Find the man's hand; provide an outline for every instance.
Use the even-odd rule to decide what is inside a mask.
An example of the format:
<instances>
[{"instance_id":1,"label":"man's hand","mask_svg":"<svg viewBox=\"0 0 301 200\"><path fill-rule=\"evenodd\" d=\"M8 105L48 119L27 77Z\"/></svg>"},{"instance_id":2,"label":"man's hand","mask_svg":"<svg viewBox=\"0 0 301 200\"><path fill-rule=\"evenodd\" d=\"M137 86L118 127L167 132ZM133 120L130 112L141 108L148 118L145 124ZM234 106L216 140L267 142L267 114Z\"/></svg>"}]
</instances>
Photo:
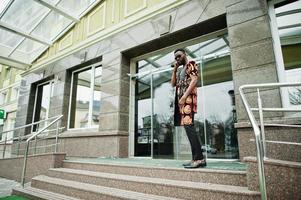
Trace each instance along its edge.
<instances>
[{"instance_id":1,"label":"man's hand","mask_svg":"<svg viewBox=\"0 0 301 200\"><path fill-rule=\"evenodd\" d=\"M184 95L180 98L179 103L180 105L184 104L186 100L187 97Z\"/></svg>"},{"instance_id":2,"label":"man's hand","mask_svg":"<svg viewBox=\"0 0 301 200\"><path fill-rule=\"evenodd\" d=\"M172 64L173 70L172 76L171 79L171 84L174 88L176 85L176 81L177 83L176 76L177 70L179 66L177 62L176 62Z\"/></svg>"},{"instance_id":3,"label":"man's hand","mask_svg":"<svg viewBox=\"0 0 301 200\"><path fill-rule=\"evenodd\" d=\"M172 64L175 71L178 69L179 65L177 62L175 62Z\"/></svg>"}]
</instances>

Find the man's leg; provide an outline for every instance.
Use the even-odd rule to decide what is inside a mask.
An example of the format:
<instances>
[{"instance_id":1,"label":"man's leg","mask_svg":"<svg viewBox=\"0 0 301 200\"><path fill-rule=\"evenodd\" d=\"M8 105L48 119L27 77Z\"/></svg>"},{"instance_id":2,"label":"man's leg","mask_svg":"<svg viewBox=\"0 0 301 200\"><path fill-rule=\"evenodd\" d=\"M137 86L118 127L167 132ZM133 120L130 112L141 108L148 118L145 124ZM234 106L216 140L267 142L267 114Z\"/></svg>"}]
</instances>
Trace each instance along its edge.
<instances>
[{"instance_id":1,"label":"man's leg","mask_svg":"<svg viewBox=\"0 0 301 200\"><path fill-rule=\"evenodd\" d=\"M204 156L203 156L200 142L196 134L195 127L192 125L185 125L184 127L190 143L191 145L192 155L192 159L195 160L203 160L204 158Z\"/></svg>"},{"instance_id":2,"label":"man's leg","mask_svg":"<svg viewBox=\"0 0 301 200\"><path fill-rule=\"evenodd\" d=\"M190 133L188 129L187 131L187 126L184 126L186 134L188 138L190 145L191 148L192 158L191 160L195 160L195 156L196 154L195 149L193 144L194 142L193 141L193 137L191 137L191 133Z\"/></svg>"}]
</instances>

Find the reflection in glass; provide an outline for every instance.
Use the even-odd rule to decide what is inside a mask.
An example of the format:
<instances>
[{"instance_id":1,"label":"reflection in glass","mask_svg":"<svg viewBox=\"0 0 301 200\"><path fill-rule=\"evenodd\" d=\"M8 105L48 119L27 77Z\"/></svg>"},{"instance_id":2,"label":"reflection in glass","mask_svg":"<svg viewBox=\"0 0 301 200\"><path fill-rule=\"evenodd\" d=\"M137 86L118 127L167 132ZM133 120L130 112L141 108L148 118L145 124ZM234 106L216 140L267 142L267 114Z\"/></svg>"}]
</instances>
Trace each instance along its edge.
<instances>
[{"instance_id":1,"label":"reflection in glass","mask_svg":"<svg viewBox=\"0 0 301 200\"><path fill-rule=\"evenodd\" d=\"M233 104L233 82L231 81L213 84L198 88L199 99L198 100L198 105L202 105L198 107L198 112L195 117L195 125L199 131L201 140L203 145L202 149L207 152L208 157L219 158L238 158L238 150L236 130L234 128L235 116L235 112ZM203 112L205 116L205 122L206 126L204 128L204 119Z\"/></svg>"},{"instance_id":2,"label":"reflection in glass","mask_svg":"<svg viewBox=\"0 0 301 200\"><path fill-rule=\"evenodd\" d=\"M101 92L101 88L100 83L101 85L102 68L100 67L96 68L95 71L94 85L93 102L92 119L92 125L97 125L99 124L99 120L100 104Z\"/></svg>"},{"instance_id":3,"label":"reflection in glass","mask_svg":"<svg viewBox=\"0 0 301 200\"><path fill-rule=\"evenodd\" d=\"M136 118L135 125L135 156L150 156L151 154L151 107L150 80L150 76L148 75L144 75L146 76L141 76L137 78L136 83L136 93L139 95L136 95L135 99L136 115L135 113Z\"/></svg>"},{"instance_id":4,"label":"reflection in glass","mask_svg":"<svg viewBox=\"0 0 301 200\"><path fill-rule=\"evenodd\" d=\"M301 87L293 87L288 89L289 96L289 100L290 106L301 106ZM301 70L297 68L298 69L286 70L286 75L287 79L291 82L301 82Z\"/></svg>"},{"instance_id":5,"label":"reflection in glass","mask_svg":"<svg viewBox=\"0 0 301 200\"><path fill-rule=\"evenodd\" d=\"M72 120L73 124L71 124L71 128L79 128L88 127L89 103L90 104L91 91L90 86L91 88L91 69L88 70L76 73L74 73L73 81L73 86L72 97L74 97L72 103L72 109L71 111L75 113L74 114L70 116L74 116L74 119Z\"/></svg>"},{"instance_id":6,"label":"reflection in glass","mask_svg":"<svg viewBox=\"0 0 301 200\"><path fill-rule=\"evenodd\" d=\"M86 128L99 125L100 102L101 94L101 90L100 86L101 82L102 71L101 67L92 67L79 71L73 73L72 95L71 99L69 128Z\"/></svg>"},{"instance_id":7,"label":"reflection in glass","mask_svg":"<svg viewBox=\"0 0 301 200\"><path fill-rule=\"evenodd\" d=\"M47 118L47 113L49 113L49 109L50 97L50 85L48 84L46 85L44 85L42 91L43 91L42 94L41 108L40 115L40 120L43 120Z\"/></svg>"},{"instance_id":8,"label":"reflection in glass","mask_svg":"<svg viewBox=\"0 0 301 200\"><path fill-rule=\"evenodd\" d=\"M48 82L48 83L41 85L40 84L37 88L36 97L35 109L34 122L35 122L47 119L49 116L50 100L52 93L52 86L53 82ZM45 126L46 126L47 122L42 122L37 126L40 128L34 127L34 129L39 130Z\"/></svg>"},{"instance_id":9,"label":"reflection in glass","mask_svg":"<svg viewBox=\"0 0 301 200\"><path fill-rule=\"evenodd\" d=\"M173 114L174 90L170 83L171 71L153 74L153 94L154 116L153 123L154 145L154 150L153 154L154 158L173 158L173 136L174 126L172 126L173 122Z\"/></svg>"}]
</instances>

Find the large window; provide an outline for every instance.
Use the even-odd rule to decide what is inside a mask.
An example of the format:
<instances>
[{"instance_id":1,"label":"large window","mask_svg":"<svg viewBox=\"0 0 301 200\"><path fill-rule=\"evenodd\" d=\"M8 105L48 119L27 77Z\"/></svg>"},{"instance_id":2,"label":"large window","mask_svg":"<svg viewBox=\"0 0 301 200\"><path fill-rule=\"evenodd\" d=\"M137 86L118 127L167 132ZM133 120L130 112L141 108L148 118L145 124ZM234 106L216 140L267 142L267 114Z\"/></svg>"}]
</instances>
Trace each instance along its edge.
<instances>
[{"instance_id":1,"label":"large window","mask_svg":"<svg viewBox=\"0 0 301 200\"><path fill-rule=\"evenodd\" d=\"M33 121L35 122L47 119L49 118L50 104L52 95L53 97L53 80L48 82L37 85L36 93L35 98L35 105L34 110ZM39 126L40 128L42 128L47 125L47 122L42 122L38 124L38 126L34 127L34 130L37 130Z\"/></svg>"},{"instance_id":2,"label":"large window","mask_svg":"<svg viewBox=\"0 0 301 200\"><path fill-rule=\"evenodd\" d=\"M190 146L183 127L175 127L173 122L174 106L174 96L175 92L170 83L172 71L171 65L174 61L173 48L170 51L146 58L137 61L137 73L132 75L132 78L135 82L135 108L134 153L135 156L148 156L156 158L191 159ZM238 158L238 149L236 132L234 128L235 114L232 74L227 35L223 35L209 40L196 42L197 43L185 47L189 60L194 60L198 63L199 69L198 94L198 110L195 116L195 127L204 152L208 157L215 158Z\"/></svg>"},{"instance_id":3,"label":"large window","mask_svg":"<svg viewBox=\"0 0 301 200\"><path fill-rule=\"evenodd\" d=\"M291 3L285 2L285 1L279 5L280 4L271 5L270 14L275 46L276 57L279 68L280 73L280 81L289 82L301 82L301 58L300 54L301 50L301 11L300 13L301 5L301 1L299 0ZM300 86L295 88L290 88L287 90L284 89L284 105L292 107L301 106L301 90Z\"/></svg>"},{"instance_id":4,"label":"large window","mask_svg":"<svg viewBox=\"0 0 301 200\"><path fill-rule=\"evenodd\" d=\"M99 123L100 99L101 95L100 86L102 73L102 69L99 65L98 67L90 67L72 72L72 83L70 103L69 116L69 128L81 128L94 127L98 125Z\"/></svg>"}]
</instances>

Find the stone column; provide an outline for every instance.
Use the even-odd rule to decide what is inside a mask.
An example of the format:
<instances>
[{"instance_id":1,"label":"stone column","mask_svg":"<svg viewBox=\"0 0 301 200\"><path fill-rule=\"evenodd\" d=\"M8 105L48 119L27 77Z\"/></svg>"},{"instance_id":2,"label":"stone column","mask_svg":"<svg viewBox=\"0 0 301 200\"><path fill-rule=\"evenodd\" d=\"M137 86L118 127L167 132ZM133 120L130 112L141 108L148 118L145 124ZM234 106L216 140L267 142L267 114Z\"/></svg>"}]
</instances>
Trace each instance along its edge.
<instances>
[{"instance_id":1,"label":"stone column","mask_svg":"<svg viewBox=\"0 0 301 200\"><path fill-rule=\"evenodd\" d=\"M32 83L40 79L40 76L36 74L32 73L22 78L20 86L19 93L17 111L16 115L15 128L18 127L23 126L32 122L33 113L35 97L35 89ZM14 131L14 137L22 136L30 133L31 132L31 128L29 127L25 128ZM18 149L17 143L19 143L15 141L12 146L12 154L16 154L21 152L17 152L17 147Z\"/></svg>"},{"instance_id":2,"label":"stone column","mask_svg":"<svg viewBox=\"0 0 301 200\"><path fill-rule=\"evenodd\" d=\"M19 91L18 105L17 109L15 127L23 126L24 125L32 122L32 118L34 106L35 96L35 87L34 89L32 83L38 81L40 78L40 76L36 74L32 73L24 77L22 77L21 83ZM21 130L22 134L20 135L24 135L24 130ZM14 137L17 137L16 133L14 133Z\"/></svg>"},{"instance_id":3,"label":"stone column","mask_svg":"<svg viewBox=\"0 0 301 200\"><path fill-rule=\"evenodd\" d=\"M235 91L235 97L238 125L241 122L248 121L247 115L242 103L238 90L239 86L246 84L267 83L273 83L278 82L276 63L273 48L273 42L269 22L268 9L267 0L231 0L226 3L227 20L229 39L231 51L231 58ZM252 148L256 144L246 140L254 133L249 127L248 131L243 130L246 127L242 127L242 129L238 129L238 133L240 153L240 157L249 156L254 148ZM279 89L262 89L260 93L262 98L264 107L281 107L281 99ZM257 107L257 92L253 90L246 92L246 96L249 102L252 107ZM265 119L270 118L281 117L283 113L273 113L264 113Z\"/></svg>"},{"instance_id":4,"label":"stone column","mask_svg":"<svg viewBox=\"0 0 301 200\"><path fill-rule=\"evenodd\" d=\"M128 157L128 135L129 113L129 78L127 75L130 69L129 65L129 61L123 59L119 49L103 54L102 70L101 91L101 104L99 122L100 120L99 129L99 134L110 138L115 141L116 146L104 147L105 148L110 148L114 149L111 156L124 157Z\"/></svg>"}]
</instances>

